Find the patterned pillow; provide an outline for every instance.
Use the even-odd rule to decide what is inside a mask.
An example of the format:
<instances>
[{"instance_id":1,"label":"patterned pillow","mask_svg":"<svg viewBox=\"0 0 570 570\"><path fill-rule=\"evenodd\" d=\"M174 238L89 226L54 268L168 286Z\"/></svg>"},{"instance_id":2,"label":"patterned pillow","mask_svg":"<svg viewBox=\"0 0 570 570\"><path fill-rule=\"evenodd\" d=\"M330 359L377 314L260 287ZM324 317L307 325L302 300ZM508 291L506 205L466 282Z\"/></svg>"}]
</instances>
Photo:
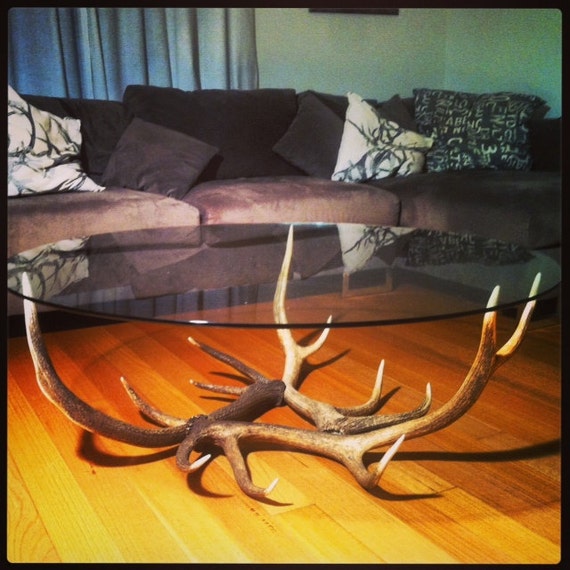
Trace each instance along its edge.
<instances>
[{"instance_id":1,"label":"patterned pillow","mask_svg":"<svg viewBox=\"0 0 570 570\"><path fill-rule=\"evenodd\" d=\"M8 85L8 196L17 196L47 192L78 191L103 191L104 187L97 185L83 170L79 161L82 140L79 120L71 118L61 118L36 108L25 101Z\"/></svg>"},{"instance_id":2,"label":"patterned pillow","mask_svg":"<svg viewBox=\"0 0 570 570\"><path fill-rule=\"evenodd\" d=\"M528 121L536 110L546 102L535 96L505 92L490 94L476 94L442 90L422 89L415 89L415 118L421 133L434 139L434 146L427 156L427 170L432 171L440 171L481 168L488 169L525 170L531 167L531 159L528 130Z\"/></svg>"},{"instance_id":3,"label":"patterned pillow","mask_svg":"<svg viewBox=\"0 0 570 570\"><path fill-rule=\"evenodd\" d=\"M89 259L83 251L89 239L84 237L59 241L48 246L39 246L21 253L12 258L7 265L8 288L18 291L22 291L22 276L25 271L28 275L33 292L40 293L46 298L57 295L63 291L69 286L82 280L89 276Z\"/></svg>"},{"instance_id":4,"label":"patterned pillow","mask_svg":"<svg viewBox=\"0 0 570 570\"><path fill-rule=\"evenodd\" d=\"M332 176L332 180L355 182L379 179L397 175L401 176L423 171L425 155L433 143L431 139L401 127L396 123L383 118L375 109L355 93L348 93L349 104L335 170Z\"/></svg>"}]
</instances>

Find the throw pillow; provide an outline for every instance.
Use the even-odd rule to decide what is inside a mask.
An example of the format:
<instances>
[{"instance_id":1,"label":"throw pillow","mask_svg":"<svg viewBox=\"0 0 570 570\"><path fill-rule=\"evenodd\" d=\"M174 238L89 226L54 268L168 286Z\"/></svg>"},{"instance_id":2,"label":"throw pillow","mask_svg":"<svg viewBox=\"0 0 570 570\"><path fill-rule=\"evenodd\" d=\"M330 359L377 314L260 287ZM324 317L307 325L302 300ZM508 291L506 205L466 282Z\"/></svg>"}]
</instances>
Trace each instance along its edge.
<instances>
[{"instance_id":1,"label":"throw pillow","mask_svg":"<svg viewBox=\"0 0 570 570\"><path fill-rule=\"evenodd\" d=\"M8 86L8 196L14 196L50 192L75 191L101 191L105 189L90 179L84 171L79 161L82 139L79 120L68 117L62 118L39 109L24 101L14 89Z\"/></svg>"},{"instance_id":2,"label":"throw pillow","mask_svg":"<svg viewBox=\"0 0 570 570\"><path fill-rule=\"evenodd\" d=\"M343 120L313 93L309 91L299 95L299 104L297 113L288 130L273 148L274 152L307 174L315 177L330 178L334 169L343 132Z\"/></svg>"},{"instance_id":3,"label":"throw pillow","mask_svg":"<svg viewBox=\"0 0 570 570\"><path fill-rule=\"evenodd\" d=\"M408 109L399 95L395 95L388 100L375 106L381 116L388 120L396 123L402 128L413 131L418 131L417 125L414 119L411 115Z\"/></svg>"},{"instance_id":4,"label":"throw pillow","mask_svg":"<svg viewBox=\"0 0 570 570\"><path fill-rule=\"evenodd\" d=\"M427 168L431 171L441 171L480 168L491 169L525 170L530 168L531 164L528 129L528 122L535 111L544 105L545 101L535 96L505 92L486 94L477 94L443 90L415 89L415 116L420 132L434 139L434 146L427 156Z\"/></svg>"},{"instance_id":5,"label":"throw pillow","mask_svg":"<svg viewBox=\"0 0 570 570\"><path fill-rule=\"evenodd\" d=\"M7 273L8 285L11 289L22 291L22 276L23 272L27 273L33 291L40 292L48 298L59 294L71 285L89 277L89 258L83 251L87 246L88 238L76 238L58 241L47 246L39 246L21 253L12 258L7 265Z\"/></svg>"},{"instance_id":6,"label":"throw pillow","mask_svg":"<svg viewBox=\"0 0 570 570\"><path fill-rule=\"evenodd\" d=\"M185 91L175 88L138 85L130 85L125 88L123 102L127 111L138 118L184 133L219 148L218 156L209 164L205 173L209 179L230 179L244 177L299 175L300 171L275 153L272 148L287 130L294 118L297 110L296 92L292 89L267 88L250 90L226 89L204 89L193 91Z\"/></svg>"},{"instance_id":7,"label":"throw pillow","mask_svg":"<svg viewBox=\"0 0 570 570\"><path fill-rule=\"evenodd\" d=\"M111 157L103 174L103 182L108 186L118 186L150 192L180 199L184 197L217 152L217 148L185 134L135 117L121 137Z\"/></svg>"},{"instance_id":8,"label":"throw pillow","mask_svg":"<svg viewBox=\"0 0 570 570\"><path fill-rule=\"evenodd\" d=\"M374 108L355 93L348 93L349 105L347 110L342 139L332 180L360 182L398 175L406 175L422 171L426 153L432 145L433 140L418 133L402 128L396 123L383 118Z\"/></svg>"}]
</instances>

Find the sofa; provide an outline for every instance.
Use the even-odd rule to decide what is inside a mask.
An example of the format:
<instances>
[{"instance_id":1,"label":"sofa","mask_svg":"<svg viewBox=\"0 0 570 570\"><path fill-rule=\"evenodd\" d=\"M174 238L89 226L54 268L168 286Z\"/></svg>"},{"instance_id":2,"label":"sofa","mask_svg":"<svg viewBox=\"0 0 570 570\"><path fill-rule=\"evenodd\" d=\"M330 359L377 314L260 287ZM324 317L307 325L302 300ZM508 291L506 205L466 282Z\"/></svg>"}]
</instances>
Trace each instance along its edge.
<instances>
[{"instance_id":1,"label":"sofa","mask_svg":"<svg viewBox=\"0 0 570 570\"><path fill-rule=\"evenodd\" d=\"M546 118L547 103L535 96L506 93L477 95L443 90L417 89L411 97L395 96L386 101L365 100L353 93L344 96L288 89L182 91L174 88L133 85L127 87L122 101L89 100L18 94L20 120L30 120L30 108L60 132L72 125L78 130L70 160L78 173L73 183L63 182L54 189L34 188L36 171L29 169L10 185L7 202L8 256L41 244L66 238L122 230L237 223L322 222L419 227L426 229L472 233L558 254L561 243L561 118ZM9 295L8 314L21 313L21 301ZM9 153L13 148L9 124ZM21 149L8 155L21 157Z\"/></svg>"}]
</instances>

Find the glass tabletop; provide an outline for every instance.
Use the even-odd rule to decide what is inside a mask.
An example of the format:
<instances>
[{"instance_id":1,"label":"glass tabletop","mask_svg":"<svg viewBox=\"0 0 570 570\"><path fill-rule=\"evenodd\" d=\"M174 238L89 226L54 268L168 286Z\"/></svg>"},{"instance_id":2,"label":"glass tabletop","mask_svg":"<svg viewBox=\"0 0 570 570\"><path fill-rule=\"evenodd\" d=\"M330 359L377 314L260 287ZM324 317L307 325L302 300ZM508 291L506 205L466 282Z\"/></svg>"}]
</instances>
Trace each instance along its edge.
<instances>
[{"instance_id":1,"label":"glass tabletop","mask_svg":"<svg viewBox=\"0 0 570 570\"><path fill-rule=\"evenodd\" d=\"M283 261L290 224L233 224L117 232L72 238L25 251L8 260L8 290L22 296L22 278L26 273L32 288L28 298L54 307L118 319L135 319L203 325L251 327L276 327L272 307L278 275ZM555 288L560 280L560 265L547 255L498 240L463 234L410 228L348 224L300 224L293 224L293 251L287 287L286 304L288 327L321 327L331 315L333 326L383 325L451 317L483 312L496 285L501 286L497 308L514 306L528 300L535 275L541 274L537 297Z\"/></svg>"}]
</instances>

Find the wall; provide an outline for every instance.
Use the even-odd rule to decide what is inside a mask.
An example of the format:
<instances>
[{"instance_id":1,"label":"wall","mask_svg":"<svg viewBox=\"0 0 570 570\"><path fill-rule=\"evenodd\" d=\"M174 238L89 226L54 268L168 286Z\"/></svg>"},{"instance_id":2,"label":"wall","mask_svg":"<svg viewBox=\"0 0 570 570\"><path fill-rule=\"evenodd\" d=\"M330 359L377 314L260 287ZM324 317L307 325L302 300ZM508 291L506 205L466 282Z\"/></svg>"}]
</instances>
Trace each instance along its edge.
<instances>
[{"instance_id":1,"label":"wall","mask_svg":"<svg viewBox=\"0 0 570 570\"><path fill-rule=\"evenodd\" d=\"M365 97L386 99L396 93L410 97L414 87L458 89L476 92L510 90L536 94L546 99L551 108L549 116L559 116L561 112L561 44L562 18L559 10L488 9L400 9L400 16L348 15L311 13L305 8L256 8L256 21L260 87L291 87L299 91L310 89L338 94L352 90Z\"/></svg>"},{"instance_id":2,"label":"wall","mask_svg":"<svg viewBox=\"0 0 570 570\"><path fill-rule=\"evenodd\" d=\"M448 20L445 86L456 89L477 91L482 84L486 91L504 90L535 94L546 100L551 107L550 116L561 116L562 50L562 15L559 10L551 9L500 9L470 10L451 10Z\"/></svg>"}]
</instances>

